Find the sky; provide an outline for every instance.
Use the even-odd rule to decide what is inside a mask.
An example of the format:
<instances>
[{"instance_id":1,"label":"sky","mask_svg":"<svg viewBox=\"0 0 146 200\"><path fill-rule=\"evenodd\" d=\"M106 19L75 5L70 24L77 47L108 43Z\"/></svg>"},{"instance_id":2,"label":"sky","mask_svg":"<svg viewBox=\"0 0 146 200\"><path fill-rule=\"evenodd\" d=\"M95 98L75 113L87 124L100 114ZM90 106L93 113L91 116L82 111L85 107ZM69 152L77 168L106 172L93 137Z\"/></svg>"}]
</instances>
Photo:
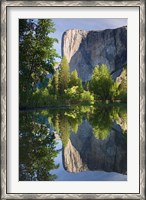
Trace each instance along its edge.
<instances>
[{"instance_id":1,"label":"sky","mask_svg":"<svg viewBox=\"0 0 146 200\"><path fill-rule=\"evenodd\" d=\"M56 30L51 36L58 39L58 43L55 43L54 46L55 50L56 49L58 54L61 56L61 42L62 36L65 31L69 29L77 29L90 31L88 30L99 30L112 29L120 27L127 25L127 19L125 18L116 18L118 19L112 18L91 18L56 18L51 20L54 22L54 26ZM59 59L56 60L59 61Z\"/></svg>"}]
</instances>

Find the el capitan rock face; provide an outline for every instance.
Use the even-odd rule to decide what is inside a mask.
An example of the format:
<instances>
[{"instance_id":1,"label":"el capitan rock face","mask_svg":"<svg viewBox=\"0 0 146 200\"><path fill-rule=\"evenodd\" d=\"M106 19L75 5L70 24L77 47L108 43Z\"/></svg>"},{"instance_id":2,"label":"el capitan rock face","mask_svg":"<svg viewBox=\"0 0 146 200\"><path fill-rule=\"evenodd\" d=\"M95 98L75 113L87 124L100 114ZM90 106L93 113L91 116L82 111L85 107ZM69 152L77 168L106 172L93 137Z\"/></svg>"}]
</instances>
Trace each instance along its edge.
<instances>
[{"instance_id":1,"label":"el capitan rock face","mask_svg":"<svg viewBox=\"0 0 146 200\"><path fill-rule=\"evenodd\" d=\"M127 62L127 27L120 27L122 28L113 29L109 29L101 31L88 31L73 29L68 30L63 34L62 41L62 56L66 56L67 59L70 66L71 72L76 69L80 78L81 78L83 82L90 80L93 70L96 64L97 65L106 64L114 78L115 78L120 75L121 72L123 67Z\"/></svg>"}]
</instances>

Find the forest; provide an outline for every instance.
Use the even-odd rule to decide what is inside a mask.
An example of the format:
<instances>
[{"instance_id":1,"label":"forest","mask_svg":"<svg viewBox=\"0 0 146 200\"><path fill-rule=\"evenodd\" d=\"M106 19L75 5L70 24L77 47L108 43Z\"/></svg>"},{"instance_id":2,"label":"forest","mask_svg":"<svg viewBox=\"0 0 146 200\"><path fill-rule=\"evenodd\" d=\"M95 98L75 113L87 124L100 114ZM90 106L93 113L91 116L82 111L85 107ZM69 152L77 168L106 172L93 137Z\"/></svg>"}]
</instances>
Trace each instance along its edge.
<instances>
[{"instance_id":1,"label":"forest","mask_svg":"<svg viewBox=\"0 0 146 200\"><path fill-rule=\"evenodd\" d=\"M98 102L127 102L127 66L125 65L119 79L113 80L109 70L105 64L93 66L93 72L91 78L92 79L84 84L78 76L78 72L75 70L71 72L69 65L65 56L62 58L59 56L53 46L57 39L50 36L55 30L54 25L51 19L30 20L26 19L20 19L19 22L19 105L20 109L43 107L52 106L67 106L80 104L83 105L92 105ZM61 60L59 64L56 62L56 58L61 58ZM60 66L56 69L55 67L56 65Z\"/></svg>"}]
</instances>

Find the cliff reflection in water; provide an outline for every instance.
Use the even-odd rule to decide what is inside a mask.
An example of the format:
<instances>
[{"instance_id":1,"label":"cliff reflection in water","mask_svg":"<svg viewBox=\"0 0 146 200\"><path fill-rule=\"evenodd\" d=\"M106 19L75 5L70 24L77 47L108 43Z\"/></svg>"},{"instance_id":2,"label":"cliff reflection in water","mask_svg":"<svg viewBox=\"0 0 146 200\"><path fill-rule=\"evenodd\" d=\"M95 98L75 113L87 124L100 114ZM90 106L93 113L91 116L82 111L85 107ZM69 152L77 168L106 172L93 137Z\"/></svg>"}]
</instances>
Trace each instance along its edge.
<instances>
[{"instance_id":1,"label":"cliff reflection in water","mask_svg":"<svg viewBox=\"0 0 146 200\"><path fill-rule=\"evenodd\" d=\"M57 180L58 176L57 170L59 170L62 163L63 165L65 170L69 172L74 172L75 174L84 171L94 171L117 172L121 174L127 174L127 121L126 106L122 105L115 106L111 105L103 105L101 104L96 107L90 106L77 106L66 109L52 109L33 112L20 112L20 126L19 143L20 149L19 159L20 161L19 180ZM57 150L55 148L58 139L62 141L62 148ZM57 158L60 152L62 150L62 160L60 164Z\"/></svg>"},{"instance_id":2,"label":"cliff reflection in water","mask_svg":"<svg viewBox=\"0 0 146 200\"><path fill-rule=\"evenodd\" d=\"M71 132L70 138L68 143L64 149L63 160L65 169L70 172L78 172L88 170L94 171L96 170L101 171L112 172L116 172L124 174L126 174L127 168L127 161L126 163L127 158L126 143L123 137L122 133L119 129L116 124L113 124L112 128L108 135L105 139L101 140L100 139L96 139L92 133L92 127L89 123L88 121L84 120L77 133L78 134L72 134Z\"/></svg>"}]
</instances>

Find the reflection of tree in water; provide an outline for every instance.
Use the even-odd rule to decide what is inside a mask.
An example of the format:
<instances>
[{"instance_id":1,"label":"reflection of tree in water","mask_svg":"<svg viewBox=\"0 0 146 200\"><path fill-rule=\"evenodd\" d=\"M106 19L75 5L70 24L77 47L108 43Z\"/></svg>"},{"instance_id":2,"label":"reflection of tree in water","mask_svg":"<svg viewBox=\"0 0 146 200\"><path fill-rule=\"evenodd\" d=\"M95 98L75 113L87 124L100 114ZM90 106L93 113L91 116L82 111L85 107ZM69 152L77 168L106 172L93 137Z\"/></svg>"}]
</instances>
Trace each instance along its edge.
<instances>
[{"instance_id":1,"label":"reflection of tree in water","mask_svg":"<svg viewBox=\"0 0 146 200\"><path fill-rule=\"evenodd\" d=\"M71 131L70 137L67 144L63 149L63 165L65 170L76 173L82 171L86 171L88 170L93 171L97 171L116 172L126 174L127 168L127 134L123 134L124 132L122 126L118 126L126 120L126 107L121 105L99 104L95 107L89 107L89 109L80 107L79 112L83 122L79 125L77 133L75 134ZM72 114L76 111L66 111L66 116L74 115Z\"/></svg>"},{"instance_id":2,"label":"reflection of tree in water","mask_svg":"<svg viewBox=\"0 0 146 200\"><path fill-rule=\"evenodd\" d=\"M51 174L50 171L59 167L59 165L55 165L54 158L57 157L58 152L55 148L56 144L55 137L59 137L62 141L64 148L68 143L70 137L70 133L78 133L79 127L86 118L92 126L92 130L95 137L102 140L106 139L112 128L114 121L117 124L119 124L124 134L127 132L127 119L126 106L101 105L95 107L91 106L75 106L68 109L55 109L45 110L38 112L33 113L31 112L20 112L20 116L19 145L19 151L20 173L19 180L40 180L47 181L56 179L56 175ZM126 133L124 135L125 139L126 139Z\"/></svg>"},{"instance_id":3,"label":"reflection of tree in water","mask_svg":"<svg viewBox=\"0 0 146 200\"><path fill-rule=\"evenodd\" d=\"M106 139L111 130L112 126L114 121L121 126L121 127L123 130L122 123L120 125L119 121L122 121L124 125L125 130L127 130L127 118L126 107L122 106L118 106L104 105L99 105L99 106L94 108L92 113L89 114L88 119L91 124L93 128L93 133L97 139L102 139L102 140ZM125 132L124 129L123 132Z\"/></svg>"},{"instance_id":4,"label":"reflection of tree in water","mask_svg":"<svg viewBox=\"0 0 146 200\"><path fill-rule=\"evenodd\" d=\"M19 179L20 181L27 180L35 180L42 181L55 180L56 176L49 173L50 170L58 168L60 166L54 164L54 159L57 155L58 152L55 149L55 145L56 143L54 139L54 134L49 131L49 129L47 125L42 123L39 123L39 119L38 116L32 113L24 112L26 113L20 113L19 124L20 128L19 133L19 162L20 174Z\"/></svg>"},{"instance_id":5,"label":"reflection of tree in water","mask_svg":"<svg viewBox=\"0 0 146 200\"><path fill-rule=\"evenodd\" d=\"M82 124L82 120L83 118L87 118L92 126L93 130L93 133L97 139L100 139L105 140L108 135L113 125L113 121L120 125L123 132L124 133L126 133L127 129L127 113L126 106L124 105L101 104L100 104L95 107L91 106L75 106L68 109L52 110L48 111L47 117L49 118L49 122L53 127L62 140L63 145L66 146L70 137L70 132L77 133L78 131L79 126Z\"/></svg>"},{"instance_id":6,"label":"reflection of tree in water","mask_svg":"<svg viewBox=\"0 0 146 200\"><path fill-rule=\"evenodd\" d=\"M75 108L67 110L68 109L56 110L52 110L49 112L48 110L48 113L49 123L52 124L53 127L55 131L60 137L64 146L66 146L68 142L70 135L70 131L74 132L75 134L78 130L78 126L82 123L82 114L79 110L79 107L75 107Z\"/></svg>"},{"instance_id":7,"label":"reflection of tree in water","mask_svg":"<svg viewBox=\"0 0 146 200\"><path fill-rule=\"evenodd\" d=\"M89 121L91 124L93 128L93 132L96 138L99 139L106 139L107 136L110 131L110 130L112 126L112 120L109 110L104 108L98 108L100 107L96 108L95 108L93 113L89 115Z\"/></svg>"}]
</instances>

